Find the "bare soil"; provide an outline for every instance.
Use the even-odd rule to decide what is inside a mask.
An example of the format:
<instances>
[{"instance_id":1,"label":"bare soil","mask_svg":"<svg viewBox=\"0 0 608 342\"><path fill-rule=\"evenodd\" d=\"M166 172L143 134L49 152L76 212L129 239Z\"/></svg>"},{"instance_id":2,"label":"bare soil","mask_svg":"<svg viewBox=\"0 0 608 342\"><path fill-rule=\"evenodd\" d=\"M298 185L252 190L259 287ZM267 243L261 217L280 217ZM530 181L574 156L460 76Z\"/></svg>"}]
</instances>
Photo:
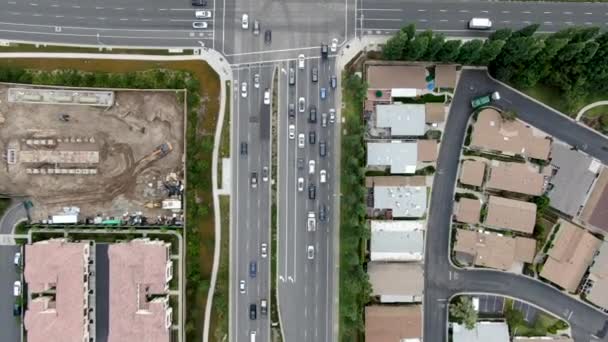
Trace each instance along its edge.
<instances>
[{"instance_id":1,"label":"bare soil","mask_svg":"<svg viewBox=\"0 0 608 342\"><path fill-rule=\"evenodd\" d=\"M26 165L8 168L6 157L0 161L0 192L18 195L29 195L33 201L32 220L37 221L61 212L63 207L80 207L81 218L99 215L120 218L123 214L141 211L143 215L151 218L172 214L167 210L146 207L146 204L157 203L169 194L163 184L168 175L174 174L183 180L184 166L184 107L175 91L116 91L114 105L108 108L77 105L58 105L11 103L7 101L8 85L0 85L0 114L6 119L0 125L0 148L5 154L9 141L22 141L29 138L57 138L74 137L93 138L99 154L99 164L94 165L97 169L97 175L32 175L25 172ZM173 150L160 159L152 153L163 143L170 143ZM69 114L69 122L60 120L61 114Z\"/></svg>"}]
</instances>

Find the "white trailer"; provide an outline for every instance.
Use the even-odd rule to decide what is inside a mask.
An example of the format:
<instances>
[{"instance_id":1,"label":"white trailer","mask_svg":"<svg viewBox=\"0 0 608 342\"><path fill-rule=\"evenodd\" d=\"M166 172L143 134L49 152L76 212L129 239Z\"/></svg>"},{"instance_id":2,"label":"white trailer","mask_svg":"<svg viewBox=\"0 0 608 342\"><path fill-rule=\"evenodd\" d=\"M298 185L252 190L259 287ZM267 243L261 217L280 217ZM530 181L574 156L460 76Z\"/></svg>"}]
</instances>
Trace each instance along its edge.
<instances>
[{"instance_id":1,"label":"white trailer","mask_svg":"<svg viewBox=\"0 0 608 342\"><path fill-rule=\"evenodd\" d=\"M490 19L486 18L473 18L469 21L468 25L469 29L474 29L481 30L490 29L492 26L492 22Z\"/></svg>"}]
</instances>

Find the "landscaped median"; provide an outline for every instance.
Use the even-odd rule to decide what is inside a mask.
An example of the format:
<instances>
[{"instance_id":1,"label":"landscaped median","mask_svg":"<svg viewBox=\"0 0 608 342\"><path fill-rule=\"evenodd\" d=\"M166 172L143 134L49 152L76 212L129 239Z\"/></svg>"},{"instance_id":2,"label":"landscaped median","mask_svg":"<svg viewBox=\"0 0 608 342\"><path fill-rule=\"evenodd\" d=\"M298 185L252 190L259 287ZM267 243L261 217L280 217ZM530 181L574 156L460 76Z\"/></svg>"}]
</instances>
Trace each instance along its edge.
<instances>
[{"instance_id":1,"label":"landscaped median","mask_svg":"<svg viewBox=\"0 0 608 342\"><path fill-rule=\"evenodd\" d=\"M340 326L340 341L354 342L363 340L364 320L363 311L370 298L371 288L368 275L363 268L365 244L370 235L369 228L366 223L365 193L364 176L365 155L363 138L364 128L362 120L363 101L365 97L367 86L361 78L353 74L347 74L343 77L342 95L344 106L341 112L343 123L341 154L341 190L342 194L340 207L341 212L340 235L340 296L339 300Z\"/></svg>"}]
</instances>

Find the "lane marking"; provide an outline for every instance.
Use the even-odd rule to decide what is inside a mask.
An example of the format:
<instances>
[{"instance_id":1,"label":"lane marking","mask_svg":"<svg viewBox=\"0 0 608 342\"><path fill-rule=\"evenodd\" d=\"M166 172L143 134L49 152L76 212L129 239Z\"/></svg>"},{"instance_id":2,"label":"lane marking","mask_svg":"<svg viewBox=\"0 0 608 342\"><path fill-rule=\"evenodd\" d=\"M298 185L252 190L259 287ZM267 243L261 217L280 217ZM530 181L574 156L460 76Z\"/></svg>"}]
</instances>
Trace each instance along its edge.
<instances>
[{"instance_id":1,"label":"lane marking","mask_svg":"<svg viewBox=\"0 0 608 342\"><path fill-rule=\"evenodd\" d=\"M510 11L504 10L500 13L506 14L510 13Z\"/></svg>"},{"instance_id":2,"label":"lane marking","mask_svg":"<svg viewBox=\"0 0 608 342\"><path fill-rule=\"evenodd\" d=\"M30 6L38 6L38 4L36 3L30 3Z\"/></svg>"},{"instance_id":3,"label":"lane marking","mask_svg":"<svg viewBox=\"0 0 608 342\"><path fill-rule=\"evenodd\" d=\"M78 5L77 5L73 5L72 8L76 8L77 9L82 7Z\"/></svg>"},{"instance_id":4,"label":"lane marking","mask_svg":"<svg viewBox=\"0 0 608 342\"><path fill-rule=\"evenodd\" d=\"M440 12L444 13L448 11L445 9L440 9Z\"/></svg>"},{"instance_id":5,"label":"lane marking","mask_svg":"<svg viewBox=\"0 0 608 342\"><path fill-rule=\"evenodd\" d=\"M429 20L425 19L419 19L419 22L426 22Z\"/></svg>"},{"instance_id":6,"label":"lane marking","mask_svg":"<svg viewBox=\"0 0 608 342\"><path fill-rule=\"evenodd\" d=\"M489 13L489 11L487 10L483 10L480 12L485 13Z\"/></svg>"},{"instance_id":7,"label":"lane marking","mask_svg":"<svg viewBox=\"0 0 608 342\"><path fill-rule=\"evenodd\" d=\"M364 18L364 21L402 21L402 19L386 18Z\"/></svg>"},{"instance_id":8,"label":"lane marking","mask_svg":"<svg viewBox=\"0 0 608 342\"><path fill-rule=\"evenodd\" d=\"M531 14L531 12L529 11L523 11L520 13L527 14Z\"/></svg>"},{"instance_id":9,"label":"lane marking","mask_svg":"<svg viewBox=\"0 0 608 342\"><path fill-rule=\"evenodd\" d=\"M394 9L385 9L367 8L362 8L358 10L361 11L395 11L400 12L404 10L396 8Z\"/></svg>"},{"instance_id":10,"label":"lane marking","mask_svg":"<svg viewBox=\"0 0 608 342\"><path fill-rule=\"evenodd\" d=\"M460 13L467 13L470 11L468 10L459 10Z\"/></svg>"},{"instance_id":11,"label":"lane marking","mask_svg":"<svg viewBox=\"0 0 608 342\"><path fill-rule=\"evenodd\" d=\"M547 25L552 25L552 22L550 21L545 21L544 24Z\"/></svg>"},{"instance_id":12,"label":"lane marking","mask_svg":"<svg viewBox=\"0 0 608 342\"><path fill-rule=\"evenodd\" d=\"M418 9L418 12L425 12L428 10L424 9Z\"/></svg>"},{"instance_id":13,"label":"lane marking","mask_svg":"<svg viewBox=\"0 0 608 342\"><path fill-rule=\"evenodd\" d=\"M448 20L446 19L441 19L440 22L448 22Z\"/></svg>"},{"instance_id":14,"label":"lane marking","mask_svg":"<svg viewBox=\"0 0 608 342\"><path fill-rule=\"evenodd\" d=\"M122 7L117 7L112 9L116 10L120 10L118 11L123 10L125 9Z\"/></svg>"},{"instance_id":15,"label":"lane marking","mask_svg":"<svg viewBox=\"0 0 608 342\"><path fill-rule=\"evenodd\" d=\"M549 11L546 11L542 13L546 14L550 14L553 12Z\"/></svg>"},{"instance_id":16,"label":"lane marking","mask_svg":"<svg viewBox=\"0 0 608 342\"><path fill-rule=\"evenodd\" d=\"M585 12L585 15L591 15L594 13L590 12Z\"/></svg>"},{"instance_id":17,"label":"lane marking","mask_svg":"<svg viewBox=\"0 0 608 342\"><path fill-rule=\"evenodd\" d=\"M562 13L566 15L570 15L573 13L569 11L565 11L565 12Z\"/></svg>"}]
</instances>

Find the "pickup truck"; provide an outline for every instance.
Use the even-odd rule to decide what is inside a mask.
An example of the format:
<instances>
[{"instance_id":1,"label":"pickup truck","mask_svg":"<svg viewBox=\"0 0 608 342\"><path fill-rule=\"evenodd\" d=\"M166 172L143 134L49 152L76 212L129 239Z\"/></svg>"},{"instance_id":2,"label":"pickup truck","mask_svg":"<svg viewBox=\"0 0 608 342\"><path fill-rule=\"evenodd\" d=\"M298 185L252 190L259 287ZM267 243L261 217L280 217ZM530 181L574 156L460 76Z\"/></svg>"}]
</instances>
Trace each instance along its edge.
<instances>
[{"instance_id":1,"label":"pickup truck","mask_svg":"<svg viewBox=\"0 0 608 342\"><path fill-rule=\"evenodd\" d=\"M497 92L493 92L493 93L486 95L474 98L471 102L471 106L475 109L479 108L483 106L487 105L494 100L499 100L501 95Z\"/></svg>"},{"instance_id":2,"label":"pickup truck","mask_svg":"<svg viewBox=\"0 0 608 342\"><path fill-rule=\"evenodd\" d=\"M308 212L307 225L307 230L310 231L315 231L316 229L316 215L314 211L310 211Z\"/></svg>"}]
</instances>

